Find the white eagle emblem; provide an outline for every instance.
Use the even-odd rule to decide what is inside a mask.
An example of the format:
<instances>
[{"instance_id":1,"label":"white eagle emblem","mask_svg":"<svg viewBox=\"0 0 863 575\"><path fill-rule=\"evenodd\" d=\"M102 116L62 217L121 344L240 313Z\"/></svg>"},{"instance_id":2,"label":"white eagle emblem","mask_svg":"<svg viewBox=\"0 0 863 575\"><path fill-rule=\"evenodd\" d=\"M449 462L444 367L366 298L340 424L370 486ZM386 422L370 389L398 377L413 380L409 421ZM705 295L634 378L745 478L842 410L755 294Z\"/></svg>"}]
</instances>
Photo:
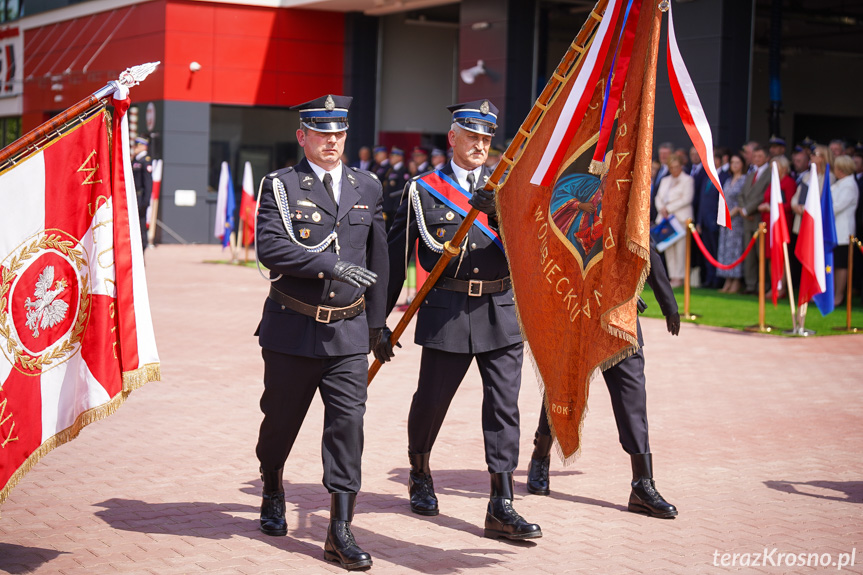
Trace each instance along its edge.
<instances>
[{"instance_id":1,"label":"white eagle emblem","mask_svg":"<svg viewBox=\"0 0 863 575\"><path fill-rule=\"evenodd\" d=\"M39 329L45 329L50 328L64 320L69 307L68 303L55 298L67 288L67 283L65 279L58 280L55 284L54 279L54 266L47 266L41 273L36 283L34 294L37 300L31 301L29 297L25 300L25 306L28 310L26 316L26 326L31 329L34 338L39 337ZM56 285L54 289L50 289L52 284Z\"/></svg>"}]
</instances>

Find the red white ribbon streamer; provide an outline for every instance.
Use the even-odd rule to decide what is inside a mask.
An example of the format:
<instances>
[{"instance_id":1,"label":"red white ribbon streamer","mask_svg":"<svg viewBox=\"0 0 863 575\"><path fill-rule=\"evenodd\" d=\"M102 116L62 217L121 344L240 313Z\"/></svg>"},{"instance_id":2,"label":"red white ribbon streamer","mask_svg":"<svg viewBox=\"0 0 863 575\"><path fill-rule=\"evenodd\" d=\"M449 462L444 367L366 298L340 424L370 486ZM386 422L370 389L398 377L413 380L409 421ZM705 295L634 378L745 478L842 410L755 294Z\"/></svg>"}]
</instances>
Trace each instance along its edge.
<instances>
[{"instance_id":1,"label":"red white ribbon streamer","mask_svg":"<svg viewBox=\"0 0 863 575\"><path fill-rule=\"evenodd\" d=\"M609 0L605 13L565 103L543 154L531 179L531 184L545 186L551 185L563 160L563 156L572 140L584 116L603 67L607 56L620 10L619 1Z\"/></svg>"},{"instance_id":2,"label":"red white ribbon streamer","mask_svg":"<svg viewBox=\"0 0 863 575\"><path fill-rule=\"evenodd\" d=\"M668 30L667 59L669 76L672 92L677 108L686 130L703 163L707 168L707 175L720 193L717 221L719 225L731 228L731 217L725 199L724 193L715 168L712 133L694 86L680 53L676 40L673 23L671 3L669 3L668 16Z\"/></svg>"}]
</instances>

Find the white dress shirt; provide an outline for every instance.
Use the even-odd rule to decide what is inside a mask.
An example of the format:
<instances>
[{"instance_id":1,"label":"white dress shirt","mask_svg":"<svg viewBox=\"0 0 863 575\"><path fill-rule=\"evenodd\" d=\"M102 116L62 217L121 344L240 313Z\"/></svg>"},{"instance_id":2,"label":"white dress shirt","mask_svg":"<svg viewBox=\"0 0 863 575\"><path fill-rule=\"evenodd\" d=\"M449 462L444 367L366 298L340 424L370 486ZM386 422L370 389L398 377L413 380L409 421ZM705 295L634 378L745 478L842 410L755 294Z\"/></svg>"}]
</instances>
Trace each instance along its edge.
<instances>
[{"instance_id":1,"label":"white dress shirt","mask_svg":"<svg viewBox=\"0 0 863 575\"><path fill-rule=\"evenodd\" d=\"M462 188L469 191L470 187L467 177L469 173L474 173L474 188L477 189L484 186L485 182L481 181L482 165L471 171L466 170L457 165L454 161L451 161L451 166L457 181Z\"/></svg>"},{"instance_id":2,"label":"white dress shirt","mask_svg":"<svg viewBox=\"0 0 863 575\"><path fill-rule=\"evenodd\" d=\"M310 165L320 181L323 183L324 174L329 173L332 178L333 193L337 206L340 200L341 190L342 166L341 162L339 162L338 166L329 172L321 167L310 161L309 162Z\"/></svg>"}]
</instances>

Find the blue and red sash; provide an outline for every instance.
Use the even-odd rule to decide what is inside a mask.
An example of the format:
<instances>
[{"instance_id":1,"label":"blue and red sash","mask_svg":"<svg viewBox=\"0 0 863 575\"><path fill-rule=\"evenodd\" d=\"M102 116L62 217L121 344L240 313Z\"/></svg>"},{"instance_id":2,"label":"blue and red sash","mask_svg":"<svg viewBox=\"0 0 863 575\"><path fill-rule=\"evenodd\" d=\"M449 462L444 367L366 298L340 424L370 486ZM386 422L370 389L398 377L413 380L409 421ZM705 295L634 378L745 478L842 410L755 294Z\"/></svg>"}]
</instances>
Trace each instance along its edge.
<instances>
[{"instance_id":1,"label":"blue and red sash","mask_svg":"<svg viewBox=\"0 0 863 575\"><path fill-rule=\"evenodd\" d=\"M468 201L472 195L465 190L452 178L439 170L435 170L418 179L417 183L442 203L461 215L464 218L472 208ZM505 250L498 234L492 230L488 222L488 216L481 211L473 223L502 250Z\"/></svg>"}]
</instances>

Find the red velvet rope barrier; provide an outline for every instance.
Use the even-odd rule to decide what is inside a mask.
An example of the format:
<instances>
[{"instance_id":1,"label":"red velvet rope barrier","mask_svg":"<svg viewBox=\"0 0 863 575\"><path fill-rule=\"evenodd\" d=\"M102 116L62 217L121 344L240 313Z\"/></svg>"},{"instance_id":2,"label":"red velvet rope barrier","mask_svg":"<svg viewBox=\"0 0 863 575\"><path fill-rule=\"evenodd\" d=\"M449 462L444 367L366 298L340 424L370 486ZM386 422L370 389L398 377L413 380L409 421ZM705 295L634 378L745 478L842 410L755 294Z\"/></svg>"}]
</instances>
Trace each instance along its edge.
<instances>
[{"instance_id":1,"label":"red velvet rope barrier","mask_svg":"<svg viewBox=\"0 0 863 575\"><path fill-rule=\"evenodd\" d=\"M694 226L689 226L696 243L707 260L714 266L720 269L729 270L742 263L754 245L758 234L753 235L749 243L738 260L730 264L722 264L713 257L706 249L698 232Z\"/></svg>"}]
</instances>

